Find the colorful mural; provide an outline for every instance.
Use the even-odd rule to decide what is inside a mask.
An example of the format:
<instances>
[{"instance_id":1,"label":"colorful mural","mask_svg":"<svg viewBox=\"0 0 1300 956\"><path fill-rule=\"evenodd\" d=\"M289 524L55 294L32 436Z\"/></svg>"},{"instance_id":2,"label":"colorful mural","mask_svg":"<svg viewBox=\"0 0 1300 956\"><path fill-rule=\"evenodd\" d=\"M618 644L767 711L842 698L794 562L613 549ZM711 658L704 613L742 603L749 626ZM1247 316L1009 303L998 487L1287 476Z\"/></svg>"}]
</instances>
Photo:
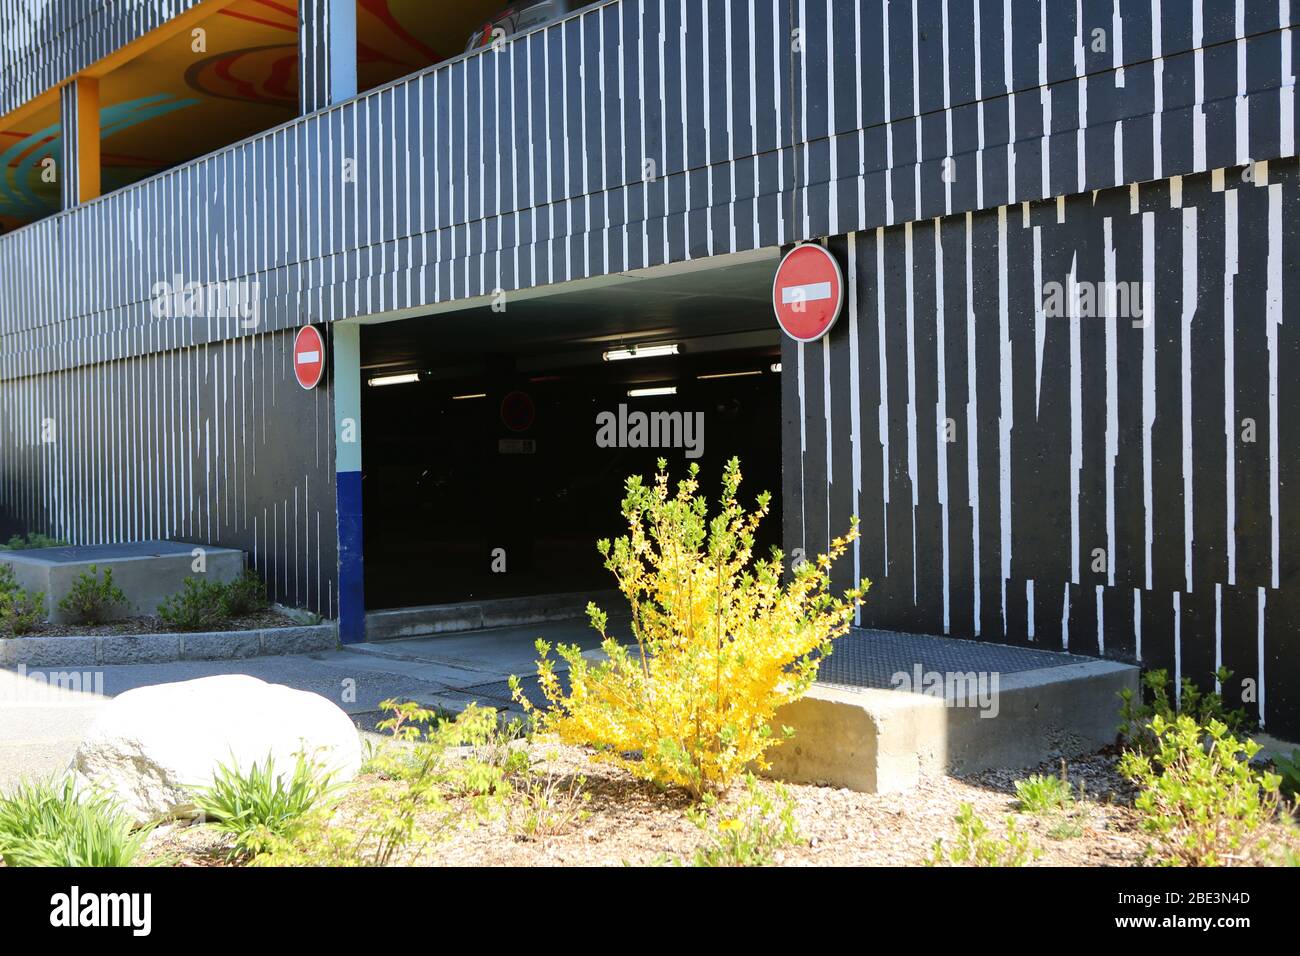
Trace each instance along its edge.
<instances>
[{"instance_id":1,"label":"colorful mural","mask_svg":"<svg viewBox=\"0 0 1300 956\"><path fill-rule=\"evenodd\" d=\"M298 111L298 11L294 0L239 0L203 21L199 28L167 39L101 78L103 190L114 190L292 119ZM463 51L468 35L503 7L501 0L431 3L426 0L357 0L358 86L363 91L409 74ZM0 129L0 230L6 230L57 211L60 193L45 158L61 159L60 117L54 105L11 129Z\"/></svg>"}]
</instances>

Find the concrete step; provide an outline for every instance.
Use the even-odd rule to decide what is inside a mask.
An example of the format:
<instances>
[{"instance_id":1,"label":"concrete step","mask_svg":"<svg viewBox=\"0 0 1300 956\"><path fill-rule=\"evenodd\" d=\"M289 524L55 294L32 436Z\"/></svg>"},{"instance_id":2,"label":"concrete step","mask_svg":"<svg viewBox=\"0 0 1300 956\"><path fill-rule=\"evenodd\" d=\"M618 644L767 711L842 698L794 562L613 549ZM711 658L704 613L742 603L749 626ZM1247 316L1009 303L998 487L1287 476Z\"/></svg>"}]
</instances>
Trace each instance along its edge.
<instances>
[{"instance_id":1,"label":"concrete step","mask_svg":"<svg viewBox=\"0 0 1300 956\"><path fill-rule=\"evenodd\" d=\"M823 663L819 681L804 698L779 711L775 724L794 728L795 737L770 751L771 775L791 782L825 784L871 793L905 791L932 774L965 774L991 768L1028 768L1097 750L1116 741L1121 690L1138 690L1138 666L1034 648L857 629L835 643L834 653Z\"/></svg>"},{"instance_id":2,"label":"concrete step","mask_svg":"<svg viewBox=\"0 0 1300 956\"><path fill-rule=\"evenodd\" d=\"M366 641L382 641L523 625L585 617L588 602L593 601L612 614L624 604L618 591L587 591L395 609L371 612L366 615Z\"/></svg>"}]
</instances>

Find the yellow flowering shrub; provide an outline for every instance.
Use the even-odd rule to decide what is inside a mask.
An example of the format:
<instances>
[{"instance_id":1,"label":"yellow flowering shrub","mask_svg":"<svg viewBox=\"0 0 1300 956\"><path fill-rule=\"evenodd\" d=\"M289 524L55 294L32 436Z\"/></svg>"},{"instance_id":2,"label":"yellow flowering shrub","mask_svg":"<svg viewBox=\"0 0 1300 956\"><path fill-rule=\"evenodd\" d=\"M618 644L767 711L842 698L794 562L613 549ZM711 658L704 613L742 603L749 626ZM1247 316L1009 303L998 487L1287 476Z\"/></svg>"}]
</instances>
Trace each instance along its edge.
<instances>
[{"instance_id":1,"label":"yellow flowering shrub","mask_svg":"<svg viewBox=\"0 0 1300 956\"><path fill-rule=\"evenodd\" d=\"M554 648L568 668L566 693L547 642L538 641L540 686L550 708L536 712L512 678L515 699L564 742L596 747L598 756L660 785L681 785L695 797L724 790L749 767L766 768L765 751L780 741L770 726L777 709L801 696L815 679L821 658L830 652L832 639L845 633L870 581L837 597L831 593L829 568L857 536L856 518L848 535L832 542L829 554L799 563L783 584L783 555L775 549L765 561L752 556L756 531L768 511L770 494L759 495L755 511L749 513L736 499L741 480L740 462L733 458L724 469L718 512L710 518L706 499L698 494L698 465L671 491L663 459L652 485L635 476L628 479L622 509L630 533L612 542L602 539L597 546L630 604L633 645L625 646L607 632L607 615L591 603L587 613L602 637L603 662L585 660L576 644Z\"/></svg>"}]
</instances>

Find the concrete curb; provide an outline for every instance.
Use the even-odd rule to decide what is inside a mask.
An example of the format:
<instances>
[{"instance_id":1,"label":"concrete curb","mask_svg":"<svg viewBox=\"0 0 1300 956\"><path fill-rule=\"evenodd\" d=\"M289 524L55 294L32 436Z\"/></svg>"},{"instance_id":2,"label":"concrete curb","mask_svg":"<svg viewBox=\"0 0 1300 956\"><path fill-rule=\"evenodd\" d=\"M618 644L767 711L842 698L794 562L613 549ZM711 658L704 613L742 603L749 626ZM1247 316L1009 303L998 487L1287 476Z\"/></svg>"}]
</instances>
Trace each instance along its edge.
<instances>
[{"instance_id":1,"label":"concrete curb","mask_svg":"<svg viewBox=\"0 0 1300 956\"><path fill-rule=\"evenodd\" d=\"M338 646L336 622L322 624L243 631L90 636L44 636L0 638L0 666L11 667L21 665L31 668L72 667L189 661L235 660L257 657L312 653L334 649Z\"/></svg>"},{"instance_id":2,"label":"concrete curb","mask_svg":"<svg viewBox=\"0 0 1300 956\"><path fill-rule=\"evenodd\" d=\"M396 609L367 613L365 621L367 642L402 639L512 626L517 626L585 617L587 602L592 601L607 609L619 596L617 591L577 592Z\"/></svg>"},{"instance_id":3,"label":"concrete curb","mask_svg":"<svg viewBox=\"0 0 1300 956\"><path fill-rule=\"evenodd\" d=\"M1030 768L1056 759L1089 753L1116 740L1120 690L1138 690L1139 668L1114 661L1094 660L1001 675L996 714L986 720L970 701L873 688L848 689L817 684L802 698L781 709L773 723L794 728L794 739L770 751L771 775L791 782L825 784L870 793L902 792L916 787L923 778L940 774L965 774L992 768Z\"/></svg>"}]
</instances>

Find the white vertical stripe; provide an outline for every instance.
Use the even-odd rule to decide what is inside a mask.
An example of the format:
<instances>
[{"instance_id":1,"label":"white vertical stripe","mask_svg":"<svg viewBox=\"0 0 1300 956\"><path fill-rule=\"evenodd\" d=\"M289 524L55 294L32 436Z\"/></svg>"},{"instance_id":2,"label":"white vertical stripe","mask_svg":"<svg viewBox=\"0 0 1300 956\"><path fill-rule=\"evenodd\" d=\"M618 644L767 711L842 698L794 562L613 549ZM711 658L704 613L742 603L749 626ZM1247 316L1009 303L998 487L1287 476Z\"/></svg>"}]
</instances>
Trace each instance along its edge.
<instances>
[{"instance_id":1,"label":"white vertical stripe","mask_svg":"<svg viewBox=\"0 0 1300 956\"><path fill-rule=\"evenodd\" d=\"M936 356L937 378L936 431L937 493L941 511L941 555L944 634L950 633L951 584L950 577L948 460L946 388L945 313L944 276L941 219L934 218L936 317Z\"/></svg>"},{"instance_id":2,"label":"white vertical stripe","mask_svg":"<svg viewBox=\"0 0 1300 956\"><path fill-rule=\"evenodd\" d=\"M1268 186L1269 213L1268 220L1266 318L1268 361L1269 498L1271 561L1271 587L1280 587L1280 505L1279 442L1280 419L1279 414L1279 382L1280 326L1283 322L1282 229L1282 185L1275 183Z\"/></svg>"},{"instance_id":3,"label":"white vertical stripe","mask_svg":"<svg viewBox=\"0 0 1300 956\"><path fill-rule=\"evenodd\" d=\"M1009 325L1007 222L1007 206L1001 206L998 211L999 322L1000 385L1001 397L999 423L1000 516L1001 526L1001 612L1004 637L1007 632L1007 604L1006 589L1011 569L1011 488L1010 437L1013 424L1012 359Z\"/></svg>"},{"instance_id":4,"label":"white vertical stripe","mask_svg":"<svg viewBox=\"0 0 1300 956\"><path fill-rule=\"evenodd\" d=\"M1070 398L1070 464L1069 468L1070 506L1071 582L1076 585L1080 584L1080 477L1082 462L1081 328L1077 287L1077 253L1072 256L1067 282L1067 302L1069 314L1069 344L1070 366L1069 378Z\"/></svg>"},{"instance_id":5,"label":"white vertical stripe","mask_svg":"<svg viewBox=\"0 0 1300 956\"><path fill-rule=\"evenodd\" d=\"M886 277L884 259L885 229L879 226L875 232L876 262L878 358L877 366L879 385L878 434L882 452L882 536L883 576L889 577L889 560L888 515L890 500L890 465L888 371L886 343L887 325L885 307L885 285Z\"/></svg>"},{"instance_id":6,"label":"white vertical stripe","mask_svg":"<svg viewBox=\"0 0 1300 956\"><path fill-rule=\"evenodd\" d=\"M1152 431L1155 419L1156 380L1155 353L1155 328L1157 313L1154 300L1155 268L1154 212L1147 212L1142 214L1142 230L1143 294L1146 299L1143 304L1142 412L1144 530L1145 552L1145 586L1149 591L1153 586L1153 542L1154 536Z\"/></svg>"},{"instance_id":7,"label":"white vertical stripe","mask_svg":"<svg viewBox=\"0 0 1300 956\"><path fill-rule=\"evenodd\" d=\"M967 396L965 437L967 441L967 491L972 523L972 594L973 598L972 631L975 638L981 635L981 570L980 547L981 535L978 460L978 439L979 431L976 364L976 323L973 287L973 213L967 212L965 218L965 269L967 361L966 376Z\"/></svg>"},{"instance_id":8,"label":"white vertical stripe","mask_svg":"<svg viewBox=\"0 0 1300 956\"><path fill-rule=\"evenodd\" d=\"M1182 324L1181 328L1182 460L1184 526L1184 558L1185 590L1189 593L1193 591L1192 562L1194 532L1193 521L1193 460L1191 354L1192 326L1197 304L1198 275L1197 264L1197 211L1195 207L1183 209L1182 242Z\"/></svg>"},{"instance_id":9,"label":"white vertical stripe","mask_svg":"<svg viewBox=\"0 0 1300 956\"><path fill-rule=\"evenodd\" d=\"M850 398L850 435L852 482L852 514L860 515L862 483L862 457L864 452L861 424L859 310L857 273L858 269L857 234L852 232L848 236L848 279ZM861 539L854 539L853 548L854 587L861 579ZM855 607L854 623L861 626L861 604Z\"/></svg>"},{"instance_id":10,"label":"white vertical stripe","mask_svg":"<svg viewBox=\"0 0 1300 956\"><path fill-rule=\"evenodd\" d=\"M1225 494L1227 584L1236 585L1236 440L1235 366L1235 279L1238 272L1238 196L1235 188L1224 192L1225 216L1224 230L1225 256L1223 299L1224 367Z\"/></svg>"},{"instance_id":11,"label":"white vertical stripe","mask_svg":"<svg viewBox=\"0 0 1300 956\"><path fill-rule=\"evenodd\" d=\"M1113 223L1111 217L1105 217L1103 223L1105 254L1105 273L1107 294L1103 297L1105 301L1106 421L1105 431L1106 469L1105 483L1107 540L1106 561L1108 586L1115 586L1116 546L1115 472L1119 448L1119 416L1118 359L1117 348L1118 300L1114 293L1116 287L1116 252L1113 240Z\"/></svg>"},{"instance_id":12,"label":"white vertical stripe","mask_svg":"<svg viewBox=\"0 0 1300 956\"><path fill-rule=\"evenodd\" d=\"M913 601L915 606L918 601L918 566L920 560L916 551L916 514L919 503L918 457L915 340L915 310L914 287L913 222L905 223L905 267L904 271L906 304L905 319L906 343L906 369L908 393L907 412L907 439L908 473L911 498L911 524Z\"/></svg>"}]
</instances>

